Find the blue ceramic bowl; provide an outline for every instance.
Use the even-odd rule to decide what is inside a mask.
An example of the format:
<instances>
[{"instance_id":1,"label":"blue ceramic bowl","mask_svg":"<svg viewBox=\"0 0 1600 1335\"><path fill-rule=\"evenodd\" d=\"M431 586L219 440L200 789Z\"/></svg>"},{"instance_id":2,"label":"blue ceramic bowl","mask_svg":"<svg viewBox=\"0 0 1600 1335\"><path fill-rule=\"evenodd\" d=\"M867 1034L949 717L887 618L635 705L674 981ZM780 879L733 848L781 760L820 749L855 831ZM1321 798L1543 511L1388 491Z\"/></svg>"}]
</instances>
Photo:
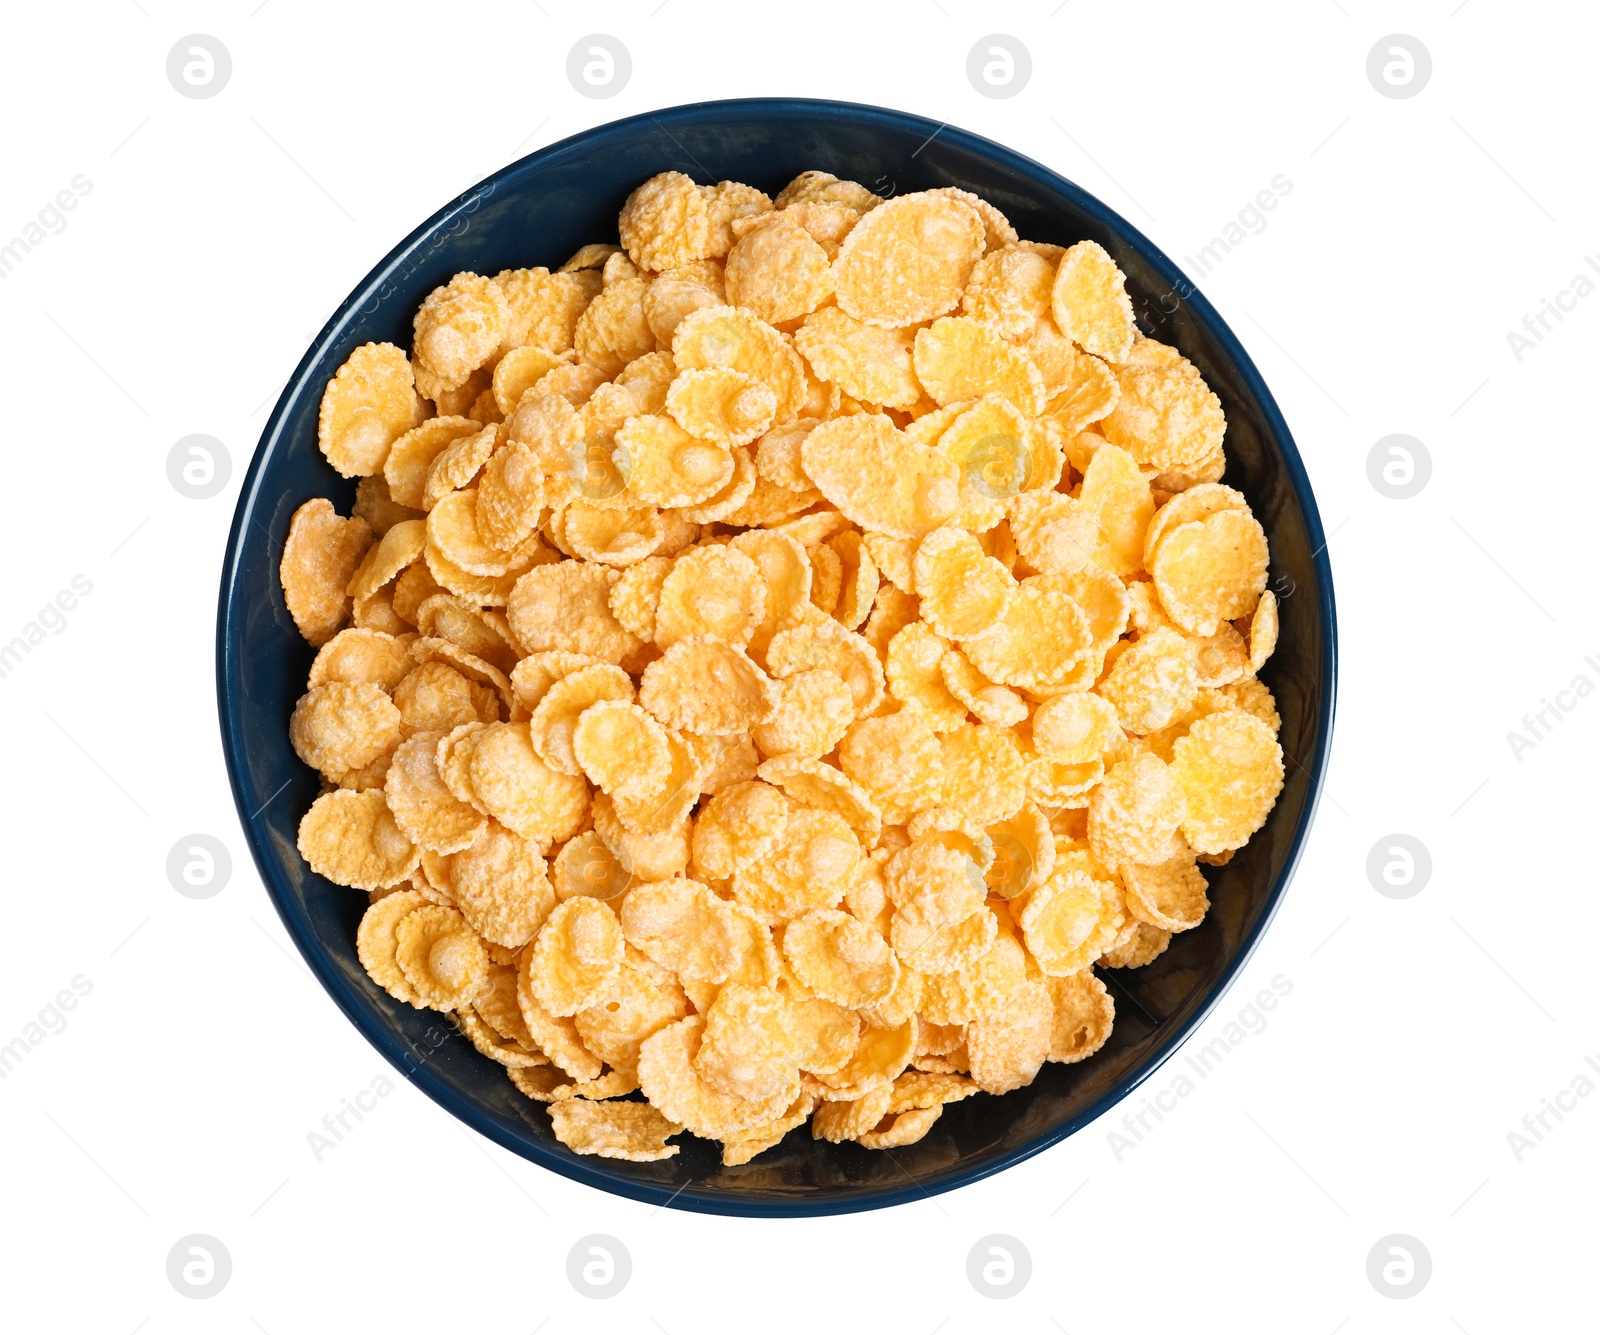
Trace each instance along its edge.
<instances>
[{"instance_id":1,"label":"blue ceramic bowl","mask_svg":"<svg viewBox=\"0 0 1600 1335\"><path fill-rule=\"evenodd\" d=\"M233 793L254 859L290 935L338 1006L372 1044L419 1088L475 1130L552 1172L638 1200L730 1215L791 1216L856 1211L921 1199L1013 1166L1089 1124L1151 1075L1210 1011L1257 944L1288 884L1313 816L1328 754L1335 686L1335 610L1321 524L1305 471L1284 420L1250 358L1213 308L1149 240L1097 199L1037 163L970 133L883 108L807 100L758 99L697 104L637 116L580 134L506 167L425 221L357 285L300 363L269 420L243 485L222 571L217 644L218 707ZM1278 699L1288 774L1283 794L1265 827L1228 866L1210 871L1212 912L1147 968L1103 973L1117 1001L1116 1031L1104 1049L1082 1065L1048 1065L1027 1089L953 1104L922 1143L890 1154L813 1141L803 1128L745 1167L723 1168L715 1145L685 1137L679 1156L641 1164L575 1156L552 1137L547 1116L439 1015L402 1006L369 982L355 956L354 937L367 897L316 877L296 852L297 823L318 792L318 777L295 758L286 725L313 656L288 616L276 574L289 516L308 497L326 496L348 513L355 488L326 465L315 444L322 387L355 347L373 339L410 347L412 314L425 294L456 272L558 264L585 242L615 238L617 213L629 190L651 174L675 168L702 182L737 179L773 193L803 169L822 168L886 194L956 184L995 202L1026 238L1065 245L1089 237L1104 245L1124 271L1143 331L1179 348L1203 373L1227 411L1227 481L1244 492L1268 532L1282 611L1280 646L1263 675Z\"/></svg>"}]
</instances>

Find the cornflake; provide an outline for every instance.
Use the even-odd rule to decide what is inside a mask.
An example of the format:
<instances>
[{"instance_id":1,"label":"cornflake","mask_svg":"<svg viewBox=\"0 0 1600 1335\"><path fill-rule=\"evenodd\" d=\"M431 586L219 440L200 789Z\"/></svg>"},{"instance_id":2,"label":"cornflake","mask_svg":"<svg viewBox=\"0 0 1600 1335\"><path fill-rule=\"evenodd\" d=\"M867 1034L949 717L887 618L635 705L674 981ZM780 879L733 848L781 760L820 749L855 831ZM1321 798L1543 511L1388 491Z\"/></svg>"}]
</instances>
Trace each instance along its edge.
<instances>
[{"instance_id":1,"label":"cornflake","mask_svg":"<svg viewBox=\"0 0 1600 1335\"><path fill-rule=\"evenodd\" d=\"M724 1165L746 1164L807 1123L814 1138L892 1151L928 1136L948 1103L1025 1086L1047 1062L1086 1062L1110 1040L1116 1015L1103 970L1147 968L1210 911L1209 877L1267 822L1285 781L1277 702L1263 680L1282 629L1265 531L1226 472L1224 407L1193 362L1139 330L1123 272L1094 240L1063 247L1024 240L993 204L955 185L881 200L861 183L806 171L777 193L663 171L627 196L614 242L585 245L563 265L453 275L419 304L411 346L357 346L324 389L317 447L358 488L350 516L313 497L289 517L279 571L287 613L317 653L288 725L292 747L324 784L300 823L297 845L311 872L370 895L354 944L372 984L407 1006L442 1010L523 1095L548 1107L552 1134L572 1152L646 1163L677 1155L682 1131L719 1141Z\"/></svg>"}]
</instances>

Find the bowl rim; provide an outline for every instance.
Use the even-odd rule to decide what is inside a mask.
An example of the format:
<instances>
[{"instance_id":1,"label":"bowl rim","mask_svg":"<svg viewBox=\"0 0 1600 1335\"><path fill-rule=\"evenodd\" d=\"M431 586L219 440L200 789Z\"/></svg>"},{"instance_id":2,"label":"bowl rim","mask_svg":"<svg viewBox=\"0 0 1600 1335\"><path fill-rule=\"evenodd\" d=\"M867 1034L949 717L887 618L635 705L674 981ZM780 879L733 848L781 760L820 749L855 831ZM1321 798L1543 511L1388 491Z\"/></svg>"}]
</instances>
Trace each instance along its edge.
<instances>
[{"instance_id":1,"label":"bowl rim","mask_svg":"<svg viewBox=\"0 0 1600 1335\"><path fill-rule=\"evenodd\" d=\"M1127 219L1058 172L984 136L907 112L866 104L823 99L763 97L703 101L647 111L580 131L505 165L447 203L403 238L354 287L311 342L287 381L261 434L241 486L226 546L219 594L216 648L217 705L230 790L256 868L286 930L318 981L357 1030L407 1080L466 1126L532 1163L590 1187L650 1205L740 1217L814 1217L879 1209L930 1198L1014 1167L1092 1124L1164 1067L1229 992L1271 924L1299 864L1321 799L1331 747L1337 684L1337 621L1326 537L1307 473L1286 421L1256 366L1225 320L1170 258ZM453 220L471 213L506 181L576 149L595 152L649 124L666 132L731 112L752 120L797 114L914 131L956 142L1000 167L1065 195L1137 253L1178 292L1238 372L1260 409L1303 516L1318 582L1318 615L1322 628L1321 681L1311 753L1301 764L1310 784L1281 872L1267 892L1264 910L1202 1002L1147 1061L1062 1124L983 1164L951 1169L934 1181L837 1196L752 1197L696 1190L692 1183L673 1189L625 1176L603 1158L573 1160L555 1155L532 1136L512 1135L425 1063L415 1063L403 1041L381 1023L373 1001L332 965L329 949L277 873L260 808L252 812L245 798L238 656L232 652L233 625L248 592L239 586L244 542L259 502L265 465L282 443L283 422L292 401L305 392L308 370L391 276Z\"/></svg>"}]
</instances>

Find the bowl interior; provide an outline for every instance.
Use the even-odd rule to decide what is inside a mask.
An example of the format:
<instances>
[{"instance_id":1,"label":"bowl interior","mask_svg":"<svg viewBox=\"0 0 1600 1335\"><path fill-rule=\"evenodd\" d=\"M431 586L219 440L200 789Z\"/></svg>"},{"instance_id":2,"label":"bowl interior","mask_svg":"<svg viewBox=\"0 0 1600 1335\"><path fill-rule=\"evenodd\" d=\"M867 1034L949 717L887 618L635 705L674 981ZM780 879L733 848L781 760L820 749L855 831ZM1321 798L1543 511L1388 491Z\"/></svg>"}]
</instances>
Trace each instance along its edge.
<instances>
[{"instance_id":1,"label":"bowl interior","mask_svg":"<svg viewBox=\"0 0 1600 1335\"><path fill-rule=\"evenodd\" d=\"M825 102L753 100L678 107L601 127L530 156L467 192L406 239L356 289L297 368L264 433L241 494L224 570L218 632L218 700L235 799L258 867L291 935L337 1003L376 1047L428 1094L483 1134L554 1171L630 1197L687 1208L739 1214L812 1214L873 1208L948 1189L1022 1160L1090 1121L1144 1079L1204 1016L1248 955L1283 891L1309 825L1325 761L1334 699L1333 597L1319 519L1291 436L1253 365L1212 308L1152 244L1103 204L1037 164L974 135L896 112ZM1118 1004L1114 1036L1095 1058L1078 1065L1047 1064L1032 1085L1002 1097L977 1097L949 1107L926 1140L890 1155L812 1141L804 1128L747 1166L723 1168L715 1145L684 1136L678 1157L651 1165L577 1157L553 1139L544 1109L525 1098L441 1016L398 1004L368 981L352 945L367 898L312 874L295 849L297 823L318 792L318 777L299 762L287 741L287 721L314 655L288 617L276 573L289 516L306 498L326 496L348 514L355 486L329 468L315 445L321 388L356 346L373 339L410 347L412 315L423 295L458 271L559 264L586 241L615 240L617 210L635 184L660 170L680 169L702 182L737 179L774 193L798 172L815 167L860 181L884 195L953 184L980 194L1003 210L1024 238L1065 245L1090 237L1107 248L1126 274L1141 328L1189 356L1221 399L1228 417L1226 481L1246 494L1269 535L1282 627L1278 650L1262 675L1278 699L1288 778L1267 826L1226 867L1208 870L1212 912L1146 969L1101 971Z\"/></svg>"}]
</instances>

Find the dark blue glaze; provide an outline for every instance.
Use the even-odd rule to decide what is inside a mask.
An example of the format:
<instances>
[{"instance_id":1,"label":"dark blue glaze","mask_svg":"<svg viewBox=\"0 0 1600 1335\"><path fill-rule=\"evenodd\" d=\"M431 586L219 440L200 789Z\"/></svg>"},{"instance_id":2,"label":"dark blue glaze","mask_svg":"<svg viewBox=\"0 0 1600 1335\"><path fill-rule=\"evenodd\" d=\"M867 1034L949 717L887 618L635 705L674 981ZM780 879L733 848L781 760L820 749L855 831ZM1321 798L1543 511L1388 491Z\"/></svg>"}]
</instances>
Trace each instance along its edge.
<instances>
[{"instance_id":1,"label":"dark blue glaze","mask_svg":"<svg viewBox=\"0 0 1600 1335\"><path fill-rule=\"evenodd\" d=\"M242 488L222 573L217 646L218 706L229 773L242 824L261 875L290 935L338 1006L379 1051L425 1093L484 1136L544 1167L606 1191L679 1208L747 1216L795 1216L857 1211L918 1200L1014 1166L1091 1122L1149 1078L1211 1010L1256 946L1286 889L1313 817L1328 756L1334 706L1336 610L1321 524L1302 461L1270 392L1232 332L1174 264L1127 221L1069 181L994 142L913 116L873 107L786 98L685 105L602 126L532 154L459 197L411 234L358 285L300 362L268 422ZM1089 1062L1046 1066L1033 1085L999 1098L981 1096L950 1106L926 1140L890 1155L813 1141L805 1128L747 1166L722 1168L717 1146L685 1136L679 1157L650 1165L575 1156L551 1137L547 1116L437 1015L398 1004L368 982L352 946L366 897L312 875L294 847L298 820L317 794L318 778L294 757L285 728L313 655L287 616L276 573L289 515L308 497L327 496L348 513L355 487L326 465L314 443L321 389L354 347L373 339L410 347L412 315L423 295L458 271L559 264L584 242L616 238L616 213L632 186L660 170L680 169L702 182L737 179L773 192L807 168L821 168L888 194L954 184L993 200L1027 239L1064 244L1093 237L1124 269L1142 329L1185 352L1220 396L1228 417L1226 481L1245 492L1270 537L1283 628L1277 653L1262 675L1277 696L1288 774L1284 791L1264 830L1225 868L1209 870L1213 908L1205 921L1144 970L1104 972L1118 1005L1113 1039Z\"/></svg>"}]
</instances>

